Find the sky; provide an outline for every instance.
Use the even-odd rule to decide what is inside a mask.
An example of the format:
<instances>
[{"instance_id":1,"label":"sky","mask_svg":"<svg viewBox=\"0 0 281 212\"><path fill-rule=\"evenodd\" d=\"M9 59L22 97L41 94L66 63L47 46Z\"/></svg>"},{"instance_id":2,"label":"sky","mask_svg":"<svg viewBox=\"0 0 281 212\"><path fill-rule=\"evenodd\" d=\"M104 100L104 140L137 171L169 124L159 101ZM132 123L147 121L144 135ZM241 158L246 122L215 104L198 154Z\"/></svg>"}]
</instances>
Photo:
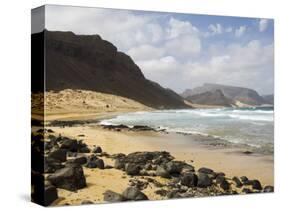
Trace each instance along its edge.
<instances>
[{"instance_id":1,"label":"sky","mask_svg":"<svg viewBox=\"0 0 281 212\"><path fill-rule=\"evenodd\" d=\"M99 34L102 38L111 42L121 51L131 56L135 62L141 69L146 78L157 82L164 87L170 88L179 93L188 88L193 88L206 83L215 83L246 87L255 89L261 94L272 94L274 90L274 24L272 19L232 17L155 12L77 7L48 5L45 9L45 28L49 30L71 31L77 34Z\"/></svg>"}]
</instances>

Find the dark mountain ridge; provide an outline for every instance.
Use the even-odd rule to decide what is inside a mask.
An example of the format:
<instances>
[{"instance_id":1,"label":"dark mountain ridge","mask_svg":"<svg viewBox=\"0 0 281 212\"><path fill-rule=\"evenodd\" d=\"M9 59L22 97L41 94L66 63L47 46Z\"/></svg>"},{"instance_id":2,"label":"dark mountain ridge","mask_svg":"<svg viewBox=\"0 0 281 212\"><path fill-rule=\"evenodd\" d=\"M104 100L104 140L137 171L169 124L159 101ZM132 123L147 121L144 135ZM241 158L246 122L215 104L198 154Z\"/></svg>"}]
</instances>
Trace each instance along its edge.
<instances>
[{"instance_id":1,"label":"dark mountain ridge","mask_svg":"<svg viewBox=\"0 0 281 212\"><path fill-rule=\"evenodd\" d=\"M47 91L52 90L57 91L65 89L80 89L91 90L116 95L123 96L137 101L145 105L155 108L185 108L189 107L184 102L181 96L170 90L162 87L160 85L145 78L139 67L134 62L131 57L122 52L119 52L115 46L109 42L103 39L98 35L76 35L71 32L44 31L40 33L32 34L32 52L36 55L36 43L41 43L43 38L45 41L45 87Z\"/></svg>"}]
</instances>

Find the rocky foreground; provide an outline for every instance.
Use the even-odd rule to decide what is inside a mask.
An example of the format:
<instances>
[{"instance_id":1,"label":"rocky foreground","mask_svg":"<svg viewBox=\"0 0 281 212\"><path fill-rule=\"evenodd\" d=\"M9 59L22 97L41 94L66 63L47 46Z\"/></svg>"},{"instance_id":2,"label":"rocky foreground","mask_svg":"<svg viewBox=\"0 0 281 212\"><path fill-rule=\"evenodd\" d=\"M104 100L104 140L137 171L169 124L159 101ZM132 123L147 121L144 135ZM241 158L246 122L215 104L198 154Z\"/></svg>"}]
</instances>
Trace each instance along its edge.
<instances>
[{"instance_id":1,"label":"rocky foreground","mask_svg":"<svg viewBox=\"0 0 281 212\"><path fill-rule=\"evenodd\" d=\"M103 195L104 202L114 202L144 200L149 200L148 196L144 190L148 187L152 186L158 188L153 192L165 199L192 197L215 196L237 194L262 193L274 192L273 186L268 185L263 187L258 179L249 179L245 176L236 176L230 179L225 173L216 171L206 167L197 168L183 161L178 161L168 152L163 151L145 152L134 152L126 155L122 153L116 154L111 154L103 151L101 146L88 146L82 140L65 137L58 135L50 129L40 129L32 133L32 154L44 156L44 184L40 185L44 188L44 205L56 205L56 200L59 198L57 189L64 189L73 192L87 187L87 178L84 173L84 169L117 169L123 171L129 178L128 187L124 187L124 191L121 194L111 190L106 190ZM38 184L33 186L33 200L36 201L38 189ZM106 159L110 159L114 160L114 166L105 163ZM95 202L85 199L80 204L89 204ZM33 177L39 168L33 165ZM141 126L137 126L135 130L140 130ZM159 178L166 179L160 182ZM83 139L83 134L78 136ZM93 196L95 195L93 190Z\"/></svg>"}]
</instances>

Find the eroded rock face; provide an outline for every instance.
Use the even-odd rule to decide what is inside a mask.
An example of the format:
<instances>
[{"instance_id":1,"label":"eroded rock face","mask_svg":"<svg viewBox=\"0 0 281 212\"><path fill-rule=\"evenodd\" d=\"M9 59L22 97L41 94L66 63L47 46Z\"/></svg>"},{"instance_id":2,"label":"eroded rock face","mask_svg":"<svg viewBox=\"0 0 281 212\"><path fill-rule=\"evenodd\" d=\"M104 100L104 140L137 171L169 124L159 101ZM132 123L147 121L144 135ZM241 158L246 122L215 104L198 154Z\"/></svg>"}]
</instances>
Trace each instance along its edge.
<instances>
[{"instance_id":1,"label":"eroded rock face","mask_svg":"<svg viewBox=\"0 0 281 212\"><path fill-rule=\"evenodd\" d=\"M48 180L54 185L59 188L61 188L72 191L75 191L82 188L86 187L86 180L84 174L83 169L80 165L76 164L72 164L72 165L58 170L53 174L49 176L48 175Z\"/></svg>"},{"instance_id":2,"label":"eroded rock face","mask_svg":"<svg viewBox=\"0 0 281 212\"><path fill-rule=\"evenodd\" d=\"M180 180L181 185L187 186L189 187L193 187L197 186L198 178L196 174L192 173L187 173L183 175Z\"/></svg>"}]
</instances>

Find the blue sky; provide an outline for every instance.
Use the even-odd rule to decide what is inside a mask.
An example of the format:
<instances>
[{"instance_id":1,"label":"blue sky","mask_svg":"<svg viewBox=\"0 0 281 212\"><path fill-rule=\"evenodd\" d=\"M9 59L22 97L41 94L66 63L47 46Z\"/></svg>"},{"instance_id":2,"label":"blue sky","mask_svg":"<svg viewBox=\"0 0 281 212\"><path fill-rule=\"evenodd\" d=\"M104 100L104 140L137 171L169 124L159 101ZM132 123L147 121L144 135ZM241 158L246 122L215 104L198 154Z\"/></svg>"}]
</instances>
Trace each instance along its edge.
<instances>
[{"instance_id":1,"label":"blue sky","mask_svg":"<svg viewBox=\"0 0 281 212\"><path fill-rule=\"evenodd\" d=\"M146 77L180 93L187 88L193 88L206 83L216 83L253 88L263 95L273 93L274 73L274 24L272 19L215 16L173 13L151 12L105 9L62 6L51 6L46 6L46 28L49 30L72 31L77 34L99 34L102 38L111 42L120 50L130 55L141 69Z\"/></svg>"}]
</instances>

